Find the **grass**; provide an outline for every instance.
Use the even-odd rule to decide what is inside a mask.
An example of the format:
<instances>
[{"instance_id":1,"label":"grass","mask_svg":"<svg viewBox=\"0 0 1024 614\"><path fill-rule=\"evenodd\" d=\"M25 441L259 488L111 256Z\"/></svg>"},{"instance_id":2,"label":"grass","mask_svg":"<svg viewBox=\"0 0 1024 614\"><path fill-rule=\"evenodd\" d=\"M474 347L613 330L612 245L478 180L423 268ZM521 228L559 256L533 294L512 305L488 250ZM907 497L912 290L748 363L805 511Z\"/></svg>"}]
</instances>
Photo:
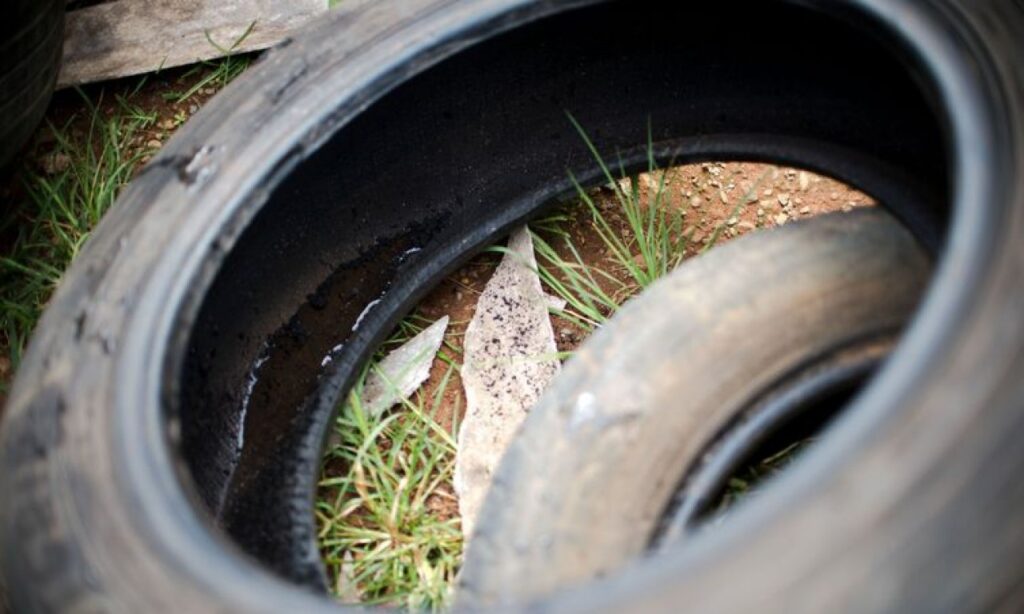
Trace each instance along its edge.
<instances>
[{"instance_id":1,"label":"grass","mask_svg":"<svg viewBox=\"0 0 1024 614\"><path fill-rule=\"evenodd\" d=\"M814 442L814 437L808 437L793 442L761 458L754 460L742 468L730 478L718 502L708 514L707 521L713 523L720 520L741 500L754 494L770 479L785 469L808 447Z\"/></svg>"},{"instance_id":2,"label":"grass","mask_svg":"<svg viewBox=\"0 0 1024 614\"><path fill-rule=\"evenodd\" d=\"M461 560L462 534L451 483L455 464L455 425L450 433L435 420L457 367L454 347L449 344L439 353L446 367L433 394L421 392L403 404L402 410L371 417L359 403L363 381L381 355L366 369L342 408L334 429L339 441L328 450L316 508L320 529L319 540L336 596L343 601L436 610L448 605L451 587ZM415 317L407 319L385 347L403 342L419 331L422 322Z\"/></svg>"},{"instance_id":3,"label":"grass","mask_svg":"<svg viewBox=\"0 0 1024 614\"><path fill-rule=\"evenodd\" d=\"M94 228L145 159L155 152L154 134L159 110L140 93L157 85L148 75L107 87L76 91L78 109L58 121L52 109L42 130L49 134L50 140L29 154L16 176L22 201L9 207L1 232L4 238L0 262L0 396L6 393L10 378L17 369L28 340L50 296ZM243 71L250 61L246 56L233 56L194 67L173 79L175 84L191 84L180 92L172 92L171 103L181 103L203 88L220 88ZM181 110L172 122L175 128L188 116Z\"/></svg>"},{"instance_id":4,"label":"grass","mask_svg":"<svg viewBox=\"0 0 1024 614\"><path fill-rule=\"evenodd\" d=\"M686 209L673 201L666 187L667 170L659 169L655 161L651 128L648 124L647 174L658 179L646 203L642 201L638 174L628 174L620 162L617 178L580 124L570 115L570 120L601 170L607 185L612 189L625 223L625 230L616 228L589 192L571 175L578 199L589 213L593 227L610 256L610 266L603 268L594 263L585 262L569 233L563 230L569 216L562 211L533 225L544 234L560 239L562 251L540 234L533 233L542 283L554 294L566 301L568 307L558 315L588 332L605 322L630 298L649 286L679 265L687 254L710 249L717 243L728 224L751 200L768 173L763 174L737 202L729 218L717 224L708 242L699 248L692 240L693 231L684 230Z\"/></svg>"},{"instance_id":5,"label":"grass","mask_svg":"<svg viewBox=\"0 0 1024 614\"><path fill-rule=\"evenodd\" d=\"M79 91L84 104L85 130L80 136L70 129L78 117L73 117L61 126L48 126L54 138L54 148L50 158L65 167L51 175L44 172L32 171L23 179L29 205L18 220L11 250L0 259L0 340L14 368L18 364L29 336L40 316L41 312L68 265L73 261L92 230L131 177L140 159L151 150L130 147L135 135L156 121L156 114L148 113L121 96L117 98L116 112L108 116L99 110L102 99L95 102Z\"/></svg>"},{"instance_id":6,"label":"grass","mask_svg":"<svg viewBox=\"0 0 1024 614\"><path fill-rule=\"evenodd\" d=\"M205 61L195 65L182 75L181 79L186 81L198 76L200 77L183 90L169 90L160 94L165 100L176 105L187 101L204 89L209 88L220 90L247 69L251 61L251 57L246 55L232 55L213 61Z\"/></svg>"}]
</instances>

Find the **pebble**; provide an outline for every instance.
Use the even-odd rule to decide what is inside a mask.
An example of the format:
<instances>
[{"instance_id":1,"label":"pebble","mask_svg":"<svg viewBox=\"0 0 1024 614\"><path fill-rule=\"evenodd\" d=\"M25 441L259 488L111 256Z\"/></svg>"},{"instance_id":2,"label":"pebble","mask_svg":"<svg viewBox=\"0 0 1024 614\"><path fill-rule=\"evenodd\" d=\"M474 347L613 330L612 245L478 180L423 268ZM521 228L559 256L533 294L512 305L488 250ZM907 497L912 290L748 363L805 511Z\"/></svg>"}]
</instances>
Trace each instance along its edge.
<instances>
[{"instance_id":1,"label":"pebble","mask_svg":"<svg viewBox=\"0 0 1024 614\"><path fill-rule=\"evenodd\" d=\"M159 148L162 146L162 142L160 140L156 139L150 139L146 144L147 147L152 148L154 149Z\"/></svg>"},{"instance_id":2,"label":"pebble","mask_svg":"<svg viewBox=\"0 0 1024 614\"><path fill-rule=\"evenodd\" d=\"M799 174L799 186L801 191L807 191L809 187L810 183L810 176L805 172L801 171Z\"/></svg>"},{"instance_id":3,"label":"pebble","mask_svg":"<svg viewBox=\"0 0 1024 614\"><path fill-rule=\"evenodd\" d=\"M739 222L738 218L734 216L728 219L727 224L730 226L734 226Z\"/></svg>"},{"instance_id":4,"label":"pebble","mask_svg":"<svg viewBox=\"0 0 1024 614\"><path fill-rule=\"evenodd\" d=\"M810 208L808 207L804 207L800 209L800 213L805 215L810 213Z\"/></svg>"},{"instance_id":5,"label":"pebble","mask_svg":"<svg viewBox=\"0 0 1024 614\"><path fill-rule=\"evenodd\" d=\"M781 193L778 197L778 201L781 205L786 206L790 203L790 195L786 193Z\"/></svg>"},{"instance_id":6,"label":"pebble","mask_svg":"<svg viewBox=\"0 0 1024 614\"><path fill-rule=\"evenodd\" d=\"M68 169L71 161L70 158L67 154L60 152L55 152L52 154L44 157L41 164L45 173L51 175L59 173Z\"/></svg>"},{"instance_id":7,"label":"pebble","mask_svg":"<svg viewBox=\"0 0 1024 614\"><path fill-rule=\"evenodd\" d=\"M700 196L693 196L690 200L690 206L695 209L700 209L702 202Z\"/></svg>"},{"instance_id":8,"label":"pebble","mask_svg":"<svg viewBox=\"0 0 1024 614\"><path fill-rule=\"evenodd\" d=\"M788 215L784 214L785 213L781 213L774 216L773 220L776 225L782 225L786 223L789 219Z\"/></svg>"}]
</instances>

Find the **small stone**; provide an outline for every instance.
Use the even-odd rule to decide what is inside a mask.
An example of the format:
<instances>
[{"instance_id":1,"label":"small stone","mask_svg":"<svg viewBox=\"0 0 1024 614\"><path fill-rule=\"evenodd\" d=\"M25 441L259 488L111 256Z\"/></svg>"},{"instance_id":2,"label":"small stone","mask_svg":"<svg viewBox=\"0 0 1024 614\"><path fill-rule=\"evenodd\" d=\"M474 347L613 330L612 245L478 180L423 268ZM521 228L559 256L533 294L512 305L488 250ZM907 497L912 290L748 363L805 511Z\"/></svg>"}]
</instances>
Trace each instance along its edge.
<instances>
[{"instance_id":1,"label":"small stone","mask_svg":"<svg viewBox=\"0 0 1024 614\"><path fill-rule=\"evenodd\" d=\"M811 211L809 207L804 207L800 209L800 213L805 215L810 213L810 211Z\"/></svg>"},{"instance_id":2,"label":"small stone","mask_svg":"<svg viewBox=\"0 0 1024 614\"><path fill-rule=\"evenodd\" d=\"M729 228L727 232L730 237L734 237L738 236L738 230L735 228Z\"/></svg>"},{"instance_id":3,"label":"small stone","mask_svg":"<svg viewBox=\"0 0 1024 614\"><path fill-rule=\"evenodd\" d=\"M176 124L173 119L167 118L169 119L164 119L157 123L159 128L166 130L171 130L175 128Z\"/></svg>"},{"instance_id":4,"label":"small stone","mask_svg":"<svg viewBox=\"0 0 1024 614\"><path fill-rule=\"evenodd\" d=\"M719 196L722 203L728 204L729 202L729 198L727 194L724 190L723 190L719 192Z\"/></svg>"},{"instance_id":5,"label":"small stone","mask_svg":"<svg viewBox=\"0 0 1024 614\"><path fill-rule=\"evenodd\" d=\"M758 217L762 217L766 214L764 208L760 207L756 210L756 214Z\"/></svg>"},{"instance_id":6,"label":"small stone","mask_svg":"<svg viewBox=\"0 0 1024 614\"><path fill-rule=\"evenodd\" d=\"M839 196L840 195L836 192L832 192L830 195L830 199L833 200L838 200Z\"/></svg>"},{"instance_id":7,"label":"small stone","mask_svg":"<svg viewBox=\"0 0 1024 614\"><path fill-rule=\"evenodd\" d=\"M156 149L162 147L162 142L157 139L150 139L146 144L147 148Z\"/></svg>"},{"instance_id":8,"label":"small stone","mask_svg":"<svg viewBox=\"0 0 1024 614\"><path fill-rule=\"evenodd\" d=\"M68 169L70 165L70 158L67 154L60 152L55 152L43 158L42 165L44 172L49 175L58 174Z\"/></svg>"},{"instance_id":9,"label":"small stone","mask_svg":"<svg viewBox=\"0 0 1024 614\"><path fill-rule=\"evenodd\" d=\"M845 212L849 212L854 208L849 205L845 205L842 207L842 211Z\"/></svg>"},{"instance_id":10,"label":"small stone","mask_svg":"<svg viewBox=\"0 0 1024 614\"><path fill-rule=\"evenodd\" d=\"M732 216L734 217L729 218L727 222L728 226L735 226L739 221L738 217Z\"/></svg>"},{"instance_id":11,"label":"small stone","mask_svg":"<svg viewBox=\"0 0 1024 614\"><path fill-rule=\"evenodd\" d=\"M801 191L807 191L809 187L810 183L810 175L802 170L799 174L799 186Z\"/></svg>"},{"instance_id":12,"label":"small stone","mask_svg":"<svg viewBox=\"0 0 1024 614\"><path fill-rule=\"evenodd\" d=\"M757 226L750 222L745 221L739 223L738 228L744 231L752 230Z\"/></svg>"},{"instance_id":13,"label":"small stone","mask_svg":"<svg viewBox=\"0 0 1024 614\"><path fill-rule=\"evenodd\" d=\"M789 219L788 215L784 214L785 213L781 213L774 216L773 220L776 225L782 225L786 223Z\"/></svg>"},{"instance_id":14,"label":"small stone","mask_svg":"<svg viewBox=\"0 0 1024 614\"><path fill-rule=\"evenodd\" d=\"M693 196L690 200L690 204L691 208L698 209L701 207L702 201L699 196Z\"/></svg>"},{"instance_id":15,"label":"small stone","mask_svg":"<svg viewBox=\"0 0 1024 614\"><path fill-rule=\"evenodd\" d=\"M790 201L790 195L786 193L781 193L778 197L778 202L783 206L787 206Z\"/></svg>"},{"instance_id":16,"label":"small stone","mask_svg":"<svg viewBox=\"0 0 1024 614\"><path fill-rule=\"evenodd\" d=\"M766 197L768 197L772 196L773 192L773 188L767 188L763 190L762 195Z\"/></svg>"},{"instance_id":17,"label":"small stone","mask_svg":"<svg viewBox=\"0 0 1024 614\"><path fill-rule=\"evenodd\" d=\"M193 114L197 112L199 107L195 104L190 104L188 108L188 110L189 114Z\"/></svg>"}]
</instances>

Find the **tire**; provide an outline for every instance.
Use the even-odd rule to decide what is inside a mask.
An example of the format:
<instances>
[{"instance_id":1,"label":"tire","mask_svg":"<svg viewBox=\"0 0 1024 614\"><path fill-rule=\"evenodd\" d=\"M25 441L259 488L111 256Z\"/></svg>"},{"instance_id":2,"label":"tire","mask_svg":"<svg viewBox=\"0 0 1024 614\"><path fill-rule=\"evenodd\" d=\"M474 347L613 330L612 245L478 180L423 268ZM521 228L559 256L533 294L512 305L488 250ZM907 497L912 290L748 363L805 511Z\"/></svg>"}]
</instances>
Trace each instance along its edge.
<instances>
[{"instance_id":1,"label":"tire","mask_svg":"<svg viewBox=\"0 0 1024 614\"><path fill-rule=\"evenodd\" d=\"M643 165L648 117L659 162L738 158L795 164L836 176L875 196L940 257L934 283L893 358L820 448L722 531L546 605L562 610L687 605L706 610L987 610L1021 603L1024 540L1018 519L1024 496L1016 478L1023 466L1020 372L1024 346L1018 238L1024 233L1022 15L1015 0L725 2L640 8L636 3L408 0L345 7L270 54L196 114L127 189L88 242L47 309L12 389L0 438L0 492L19 494L0 500L0 569L16 611L317 611L335 608L325 596L311 505L327 424L363 360L430 287L484 246L573 188L566 171L588 184L600 173L564 115L569 109L604 151L632 169Z\"/></svg>"},{"instance_id":2,"label":"tire","mask_svg":"<svg viewBox=\"0 0 1024 614\"><path fill-rule=\"evenodd\" d=\"M712 444L757 409L758 403L793 377L856 347L874 345L898 332L912 314L928 282L929 261L915 240L884 212L867 210L844 214L832 214L744 237L689 261L629 303L581 347L526 420L493 480L496 485L480 514L460 578L461 604L481 608L529 601L600 576L606 576L643 554L655 537L686 470L710 458Z\"/></svg>"},{"instance_id":3,"label":"tire","mask_svg":"<svg viewBox=\"0 0 1024 614\"><path fill-rule=\"evenodd\" d=\"M18 152L32 134L45 112L55 85L59 70L63 40L65 2L58 0L14 0L4 8L5 17L0 28L0 167L5 166Z\"/></svg>"}]
</instances>

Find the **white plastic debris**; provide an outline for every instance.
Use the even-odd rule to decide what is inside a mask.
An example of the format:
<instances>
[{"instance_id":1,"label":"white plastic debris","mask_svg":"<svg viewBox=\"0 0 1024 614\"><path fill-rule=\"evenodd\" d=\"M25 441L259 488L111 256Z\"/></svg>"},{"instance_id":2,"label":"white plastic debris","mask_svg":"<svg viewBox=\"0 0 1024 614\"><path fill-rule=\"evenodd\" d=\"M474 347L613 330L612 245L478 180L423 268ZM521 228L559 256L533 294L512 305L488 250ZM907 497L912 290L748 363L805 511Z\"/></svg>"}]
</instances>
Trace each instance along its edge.
<instances>
[{"instance_id":1,"label":"white plastic debris","mask_svg":"<svg viewBox=\"0 0 1024 614\"><path fill-rule=\"evenodd\" d=\"M459 431L454 486L458 496L464 536L471 537L476 517L497 466L508 444L531 408L560 368L553 331L548 311L551 301L541 288L530 232L524 226L510 236L507 253L482 292L464 338L464 363L461 373L466 395L466 414Z\"/></svg>"},{"instance_id":2,"label":"white plastic debris","mask_svg":"<svg viewBox=\"0 0 1024 614\"><path fill-rule=\"evenodd\" d=\"M429 376L431 366L443 340L449 320L448 316L444 316L388 355L375 366L366 377L361 397L361 404L365 412L369 415L375 416L408 398L417 390Z\"/></svg>"}]
</instances>

